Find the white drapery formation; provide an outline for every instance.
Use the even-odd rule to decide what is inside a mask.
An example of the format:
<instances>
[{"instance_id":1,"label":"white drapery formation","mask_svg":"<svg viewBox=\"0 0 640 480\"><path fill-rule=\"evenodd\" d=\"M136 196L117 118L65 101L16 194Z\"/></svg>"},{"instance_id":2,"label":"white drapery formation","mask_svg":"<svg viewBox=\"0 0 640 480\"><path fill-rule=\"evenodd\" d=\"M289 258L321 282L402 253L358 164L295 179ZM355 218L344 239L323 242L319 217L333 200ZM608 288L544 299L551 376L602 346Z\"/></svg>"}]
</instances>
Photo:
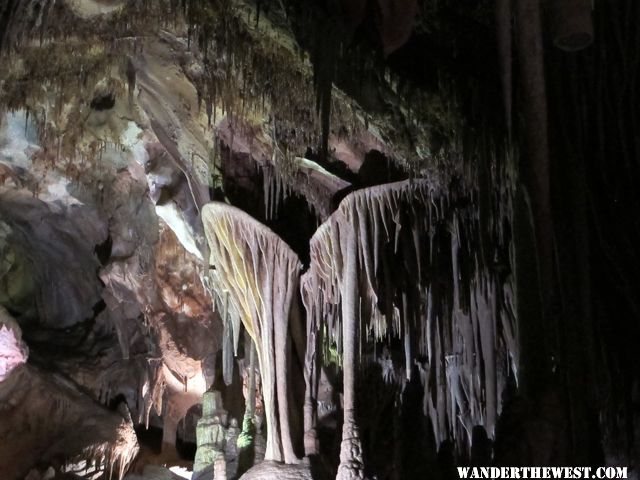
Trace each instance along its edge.
<instances>
[{"instance_id":1,"label":"white drapery formation","mask_svg":"<svg viewBox=\"0 0 640 480\"><path fill-rule=\"evenodd\" d=\"M500 408L500 396L510 373L517 374L517 355L512 276L500 276L482 260L479 246L480 224L478 211L473 202L461 202L451 193L441 194L429 180L414 180L378 186L353 192L344 199L335 213L318 229L311 242L311 266L301 281L303 301L306 307L308 340L305 370L307 393L305 400L305 446L308 455L315 452L315 398L317 391L319 362L336 350L344 368L345 422L341 463L352 464L344 437L353 433L355 401L353 390L356 386L354 365L361 361L368 342L381 342L393 337L402 339L404 348L404 378L410 378L411 370L417 367L424 386L424 413L430 420L437 444L450 438L461 448L471 445L471 433L474 425L482 425L492 437ZM491 226L494 237L508 247L499 212ZM343 477L339 478L359 478L357 473Z\"/></svg>"},{"instance_id":2,"label":"white drapery formation","mask_svg":"<svg viewBox=\"0 0 640 480\"><path fill-rule=\"evenodd\" d=\"M266 459L294 463L298 461L293 449L290 430L287 374L288 368L287 342L290 311L298 288L300 265L297 255L272 231L239 209L220 203L209 203L202 209L202 218L210 251L210 258L212 289L217 297L216 302L222 310L226 330L230 328L235 350L237 349L241 323L245 328L255 343L261 373L267 432Z\"/></svg>"}]
</instances>

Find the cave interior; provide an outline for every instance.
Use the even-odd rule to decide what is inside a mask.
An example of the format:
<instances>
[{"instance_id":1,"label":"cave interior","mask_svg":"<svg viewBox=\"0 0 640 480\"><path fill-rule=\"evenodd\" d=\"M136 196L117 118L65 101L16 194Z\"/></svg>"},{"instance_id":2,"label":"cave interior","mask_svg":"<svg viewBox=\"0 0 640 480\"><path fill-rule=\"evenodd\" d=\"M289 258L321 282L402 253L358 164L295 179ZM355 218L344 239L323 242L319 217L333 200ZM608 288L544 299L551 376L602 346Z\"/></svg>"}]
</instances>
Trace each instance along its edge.
<instances>
[{"instance_id":1,"label":"cave interior","mask_svg":"<svg viewBox=\"0 0 640 480\"><path fill-rule=\"evenodd\" d=\"M0 480L211 480L393 480L458 478L456 467L547 466L625 467L627 478L640 478L640 102L640 1L623 0L0 0Z\"/></svg>"}]
</instances>

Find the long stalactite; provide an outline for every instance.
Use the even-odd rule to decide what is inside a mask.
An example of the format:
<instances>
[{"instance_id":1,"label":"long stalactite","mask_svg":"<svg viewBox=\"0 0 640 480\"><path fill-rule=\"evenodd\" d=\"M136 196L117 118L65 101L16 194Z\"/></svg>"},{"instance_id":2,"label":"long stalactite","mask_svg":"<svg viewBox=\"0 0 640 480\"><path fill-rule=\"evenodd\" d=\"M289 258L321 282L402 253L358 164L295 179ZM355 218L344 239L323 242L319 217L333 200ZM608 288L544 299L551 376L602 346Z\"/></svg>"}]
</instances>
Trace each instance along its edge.
<instances>
[{"instance_id":1,"label":"long stalactite","mask_svg":"<svg viewBox=\"0 0 640 480\"><path fill-rule=\"evenodd\" d=\"M298 288L298 279L300 263L294 252L273 232L240 210L225 204L209 203L203 208L202 217L210 252L211 275L214 291L225 299L217 305L227 310L222 314L232 325L236 349L242 324L255 343L260 367L267 427L267 447L265 459L289 463L298 463L292 443L288 394L288 362L287 349L289 319L293 300Z\"/></svg>"},{"instance_id":2,"label":"long stalactite","mask_svg":"<svg viewBox=\"0 0 640 480\"><path fill-rule=\"evenodd\" d=\"M308 317L307 323L317 330L308 334L307 375L319 374L314 356L327 358L327 346L337 345L344 371L344 412L343 445L339 478L361 478L362 458L354 458L357 448L357 401L354 391L358 381L352 377L367 360L367 347L396 338L402 338L405 359L397 369L410 369L397 376L391 371L386 377L407 381L415 364L423 382L424 393L423 412L430 420L437 445L450 438L464 451L471 444L471 430L481 424L492 437L501 405L501 396L510 375L517 378L518 360L512 279L500 277L489 265L482 265L480 256L469 247L477 241L477 210L459 205L457 199L444 193L437 182L423 179L383 185L357 191L346 197L337 210L318 230L311 241L311 266L302 278L302 293ZM308 389L305 423L308 437L314 439L314 378L307 378ZM451 281L449 296L439 285ZM447 254L450 261L444 270L440 259ZM446 241L450 252L442 251ZM325 331L328 337L317 341Z\"/></svg>"}]
</instances>

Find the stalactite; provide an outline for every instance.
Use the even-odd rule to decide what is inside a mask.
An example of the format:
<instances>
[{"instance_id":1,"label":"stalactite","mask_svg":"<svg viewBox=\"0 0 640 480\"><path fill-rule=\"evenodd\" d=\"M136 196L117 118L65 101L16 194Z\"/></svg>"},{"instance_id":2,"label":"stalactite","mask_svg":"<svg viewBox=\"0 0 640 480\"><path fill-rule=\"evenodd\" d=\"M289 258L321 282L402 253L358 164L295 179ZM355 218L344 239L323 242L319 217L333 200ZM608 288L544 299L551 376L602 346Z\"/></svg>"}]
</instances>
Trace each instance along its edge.
<instances>
[{"instance_id":1,"label":"stalactite","mask_svg":"<svg viewBox=\"0 0 640 480\"><path fill-rule=\"evenodd\" d=\"M145 427L149 428L149 420L152 408L154 409L157 415L161 415L163 403L162 401L165 387L165 382L162 365L160 362L154 361L150 361L150 374L149 372L150 384L144 399Z\"/></svg>"},{"instance_id":2,"label":"stalactite","mask_svg":"<svg viewBox=\"0 0 640 480\"><path fill-rule=\"evenodd\" d=\"M342 201L337 211L318 229L311 242L309 271L301 278L302 294L308 317L308 340L315 343L317 334L326 331L329 336L321 342L338 345L345 376L345 419L353 418L346 408L358 408L348 390L352 380L349 364L364 361L357 353L358 338L373 345L387 336L402 338L405 356L403 377L390 372L391 378L409 378L411 368L421 355L426 355L426 362L418 364L424 373L424 413L430 418L437 443L451 437L461 449L470 444L472 427L481 423L492 436L500 405L497 396L506 383L506 377L497 377L497 351L508 347L505 357L517 360L517 348L514 337L513 298L506 296L505 305L497 304L496 288L509 288L509 284L500 283L491 271L477 259L471 245L477 241L479 218L474 206L460 209L444 199L434 181L416 180L379 186L353 192ZM438 249L445 237L443 220L449 240L451 273L438 270L444 252ZM315 378L307 379L307 398L313 404ZM451 298L446 297L438 284L445 280L451 281ZM351 420L345 421L346 443L351 440ZM495 323L500 317L507 328L498 330ZM313 375L312 358L308 356L309 376ZM327 347L321 347L318 353L326 357ZM305 418L306 425L313 426L314 418ZM306 349L311 353L315 348L312 342ZM364 332L357 333L359 323L363 325ZM414 303L414 299L422 299L423 306ZM415 266L416 258L426 263ZM351 460L345 456L345 465L351 465ZM419 313L419 318L412 319L413 312ZM310 408L305 415L314 415Z\"/></svg>"},{"instance_id":3,"label":"stalactite","mask_svg":"<svg viewBox=\"0 0 640 480\"><path fill-rule=\"evenodd\" d=\"M290 432L287 390L287 331L293 293L296 289L300 264L296 256L285 243L270 230L240 210L224 204L211 203L203 208L202 217L211 253L210 262L217 268L213 273L212 284L219 289L228 291L231 308L225 315L229 315L233 326L236 345L241 322L255 343L261 374L268 436L266 459L297 463Z\"/></svg>"},{"instance_id":4,"label":"stalactite","mask_svg":"<svg viewBox=\"0 0 640 480\"><path fill-rule=\"evenodd\" d=\"M234 346L234 335L233 326L229 317L229 292L225 291L223 294L224 298L221 311L223 314L223 377L226 385L231 385L233 376L233 371L235 351Z\"/></svg>"}]
</instances>

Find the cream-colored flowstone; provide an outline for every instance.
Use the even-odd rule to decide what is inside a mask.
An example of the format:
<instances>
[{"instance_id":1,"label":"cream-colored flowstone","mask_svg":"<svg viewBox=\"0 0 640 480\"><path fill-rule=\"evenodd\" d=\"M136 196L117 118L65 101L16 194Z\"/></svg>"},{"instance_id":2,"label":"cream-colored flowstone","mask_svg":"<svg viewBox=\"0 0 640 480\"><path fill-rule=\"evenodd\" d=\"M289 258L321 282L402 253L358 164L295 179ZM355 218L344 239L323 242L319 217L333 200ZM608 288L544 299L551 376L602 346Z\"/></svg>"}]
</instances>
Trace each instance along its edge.
<instances>
[{"instance_id":1,"label":"cream-colored flowstone","mask_svg":"<svg viewBox=\"0 0 640 480\"><path fill-rule=\"evenodd\" d=\"M209 203L202 209L202 218L210 251L210 264L213 289L218 297L217 304L223 308L222 314L226 328L231 328L234 344L237 349L241 323L256 344L261 375L268 437L267 442L266 459L291 463L297 463L292 444L289 421L287 340L289 319L292 303L298 287L298 277L301 266L296 254L272 231L239 209L220 203Z\"/></svg>"}]
</instances>

